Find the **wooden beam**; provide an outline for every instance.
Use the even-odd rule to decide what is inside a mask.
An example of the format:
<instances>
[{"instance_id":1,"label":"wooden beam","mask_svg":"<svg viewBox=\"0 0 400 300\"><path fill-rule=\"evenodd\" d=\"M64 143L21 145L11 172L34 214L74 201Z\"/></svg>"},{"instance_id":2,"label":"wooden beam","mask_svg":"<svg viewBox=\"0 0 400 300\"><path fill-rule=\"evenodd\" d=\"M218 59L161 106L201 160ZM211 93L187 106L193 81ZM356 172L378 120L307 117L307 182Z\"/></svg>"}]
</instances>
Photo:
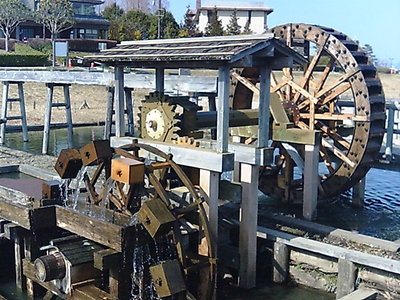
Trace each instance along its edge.
<instances>
[{"instance_id":1,"label":"wooden beam","mask_svg":"<svg viewBox=\"0 0 400 300\"><path fill-rule=\"evenodd\" d=\"M100 289L93 285L87 285L73 289L72 293L73 299L80 300L96 300L100 299L105 300L116 300L118 299L114 296Z\"/></svg>"},{"instance_id":2,"label":"wooden beam","mask_svg":"<svg viewBox=\"0 0 400 300\"><path fill-rule=\"evenodd\" d=\"M120 261L121 263L122 253L113 249L105 249L95 252L94 253L94 267L102 271L109 269L113 267L119 267Z\"/></svg>"},{"instance_id":3,"label":"wooden beam","mask_svg":"<svg viewBox=\"0 0 400 300\"><path fill-rule=\"evenodd\" d=\"M87 216L67 208L56 206L56 225L61 228L69 231L118 251L122 251L124 243L124 232L127 228Z\"/></svg>"},{"instance_id":4,"label":"wooden beam","mask_svg":"<svg viewBox=\"0 0 400 300\"><path fill-rule=\"evenodd\" d=\"M325 120L336 121L349 120L359 122L365 122L369 121L369 117L367 116L358 115L350 114L337 114L325 113L321 114L315 113L314 116L315 120ZM308 119L311 118L311 113L300 113L300 117Z\"/></svg>"},{"instance_id":5,"label":"wooden beam","mask_svg":"<svg viewBox=\"0 0 400 300\"><path fill-rule=\"evenodd\" d=\"M346 257L346 259L354 263L397 274L400 274L400 261L395 260L354 250L332 245L317 241L300 237L290 234L259 226L258 228L257 237L280 242L294 248L335 258Z\"/></svg>"}]
</instances>

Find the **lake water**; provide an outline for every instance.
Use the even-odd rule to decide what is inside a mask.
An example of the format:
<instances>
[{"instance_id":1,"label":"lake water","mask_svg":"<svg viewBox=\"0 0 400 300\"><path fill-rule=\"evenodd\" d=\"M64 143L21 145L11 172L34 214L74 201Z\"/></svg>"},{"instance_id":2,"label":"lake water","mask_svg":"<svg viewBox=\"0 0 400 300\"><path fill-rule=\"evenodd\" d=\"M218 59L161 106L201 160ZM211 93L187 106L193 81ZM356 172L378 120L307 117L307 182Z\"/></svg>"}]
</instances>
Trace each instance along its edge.
<instances>
[{"instance_id":1,"label":"lake water","mask_svg":"<svg viewBox=\"0 0 400 300\"><path fill-rule=\"evenodd\" d=\"M376 169L371 169L367 176L366 186L365 209L356 209L351 206L351 193L347 192L340 196L332 199L318 209L318 222L337 227L391 240L400 239L400 172ZM256 300L260 299L299 300L315 300L334 299L334 296L321 293L312 290L295 287L278 287L273 285L248 291L228 290L220 299L242 300L250 298ZM7 134L7 146L34 153L41 153L42 141L42 132L30 132L30 143L22 143L21 134L15 133ZM80 148L92 139L101 139L103 135L103 127L94 127L90 128L74 128L74 147ZM57 155L63 149L69 147L67 139L67 131L63 129L51 130L49 154ZM260 211L283 211L293 214L301 214L300 208L284 208L268 197L260 196ZM22 299L19 293L15 298L10 295L10 299ZM11 293L12 289L8 285L6 289ZM0 286L0 290L4 290L4 286Z\"/></svg>"}]
</instances>

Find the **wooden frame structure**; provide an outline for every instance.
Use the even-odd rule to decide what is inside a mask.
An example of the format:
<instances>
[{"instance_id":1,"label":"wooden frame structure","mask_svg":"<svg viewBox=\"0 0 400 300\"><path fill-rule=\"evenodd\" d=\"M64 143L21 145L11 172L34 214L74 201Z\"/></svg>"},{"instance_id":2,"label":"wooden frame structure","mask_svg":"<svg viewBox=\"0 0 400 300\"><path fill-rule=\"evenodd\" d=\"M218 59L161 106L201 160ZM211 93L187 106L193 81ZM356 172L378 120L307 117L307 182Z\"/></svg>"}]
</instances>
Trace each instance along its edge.
<instances>
[{"instance_id":1,"label":"wooden frame structure","mask_svg":"<svg viewBox=\"0 0 400 300\"><path fill-rule=\"evenodd\" d=\"M294 60L302 61L302 57L290 48L281 43L270 34L256 35L225 37L193 38L184 39L124 42L115 48L103 51L98 55L86 58L115 66L116 133L116 137L123 137L125 133L125 124L123 107L124 101L123 95L124 67L138 67L154 68L156 73L156 91L164 94L164 69L169 68L214 69L218 70L218 92L215 105L217 113L216 143L213 148L214 156L212 167L207 167L206 161L197 165L192 161L193 155L204 158L210 150L199 148L194 149L192 155L185 147L170 144L158 145L174 155L174 159L180 164L200 168L200 184L208 194L210 200L208 210L213 236L217 238L218 228L218 202L219 180L221 173L233 169L233 159L240 167L240 174L239 179L243 186L241 214L240 246L240 265L239 286L246 288L255 287L257 220L254 216L258 213L257 195L259 167L271 163L272 156L264 153L271 151L268 147L269 139L270 75L273 68L290 67ZM229 141L229 106L230 72L232 68L251 67L261 69L261 83L259 97L259 137L257 146L232 145ZM112 141L114 146L120 145L126 142L126 137L121 140L117 138ZM143 139L142 143L158 144ZM226 155L235 148L234 156ZM231 160L228 164L227 159Z\"/></svg>"}]
</instances>

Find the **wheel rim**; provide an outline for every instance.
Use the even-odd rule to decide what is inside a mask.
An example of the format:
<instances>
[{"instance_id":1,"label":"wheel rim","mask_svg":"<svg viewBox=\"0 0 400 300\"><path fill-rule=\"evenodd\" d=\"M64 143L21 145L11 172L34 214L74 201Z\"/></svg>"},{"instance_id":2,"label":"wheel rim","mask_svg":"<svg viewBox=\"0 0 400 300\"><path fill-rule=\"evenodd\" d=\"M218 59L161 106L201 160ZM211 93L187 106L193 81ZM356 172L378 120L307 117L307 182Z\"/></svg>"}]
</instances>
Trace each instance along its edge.
<instances>
[{"instance_id":1,"label":"wheel rim","mask_svg":"<svg viewBox=\"0 0 400 300\"><path fill-rule=\"evenodd\" d=\"M303 68L303 76L293 75L293 69L282 69L282 80L275 71L271 77L271 89L275 88L291 119L297 127L304 129L317 129L322 131L323 135L320 151L320 159L324 167L326 174L321 170L321 190L325 196L337 195L351 187L364 177L379 151L384 132L385 112L385 102L381 83L377 77L376 70L362 49L345 35L329 28L303 24L287 24L270 29L272 34L296 50L302 49L306 57L311 43L315 46L315 54ZM233 96L233 108L238 109L251 108L253 92L240 82L235 82ZM347 95L354 112L346 113L338 113L336 106L339 96ZM258 70L254 68L246 68L241 71L240 75L255 84L258 80ZM350 136L346 138L342 137L343 125L350 121L354 124ZM315 71L323 57L327 59L327 63L320 73ZM341 72L340 76L334 73L333 68Z\"/></svg>"}]
</instances>

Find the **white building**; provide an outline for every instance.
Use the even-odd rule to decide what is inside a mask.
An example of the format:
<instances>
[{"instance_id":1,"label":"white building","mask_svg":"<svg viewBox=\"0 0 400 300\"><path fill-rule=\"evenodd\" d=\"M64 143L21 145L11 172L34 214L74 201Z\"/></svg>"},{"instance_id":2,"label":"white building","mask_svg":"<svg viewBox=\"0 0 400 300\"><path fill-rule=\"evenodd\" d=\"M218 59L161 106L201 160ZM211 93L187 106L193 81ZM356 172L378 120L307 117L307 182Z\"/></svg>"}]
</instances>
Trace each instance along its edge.
<instances>
[{"instance_id":1,"label":"white building","mask_svg":"<svg viewBox=\"0 0 400 300\"><path fill-rule=\"evenodd\" d=\"M274 10L268 7L262 2L232 1L220 1L206 0L204 1L197 1L196 5L198 25L198 29L203 33L210 20L215 7L217 10L217 15L225 30L229 22L233 12L236 10L238 21L242 31L245 27L247 22L249 22L249 28L254 33L263 33L267 28L267 16Z\"/></svg>"}]
</instances>

